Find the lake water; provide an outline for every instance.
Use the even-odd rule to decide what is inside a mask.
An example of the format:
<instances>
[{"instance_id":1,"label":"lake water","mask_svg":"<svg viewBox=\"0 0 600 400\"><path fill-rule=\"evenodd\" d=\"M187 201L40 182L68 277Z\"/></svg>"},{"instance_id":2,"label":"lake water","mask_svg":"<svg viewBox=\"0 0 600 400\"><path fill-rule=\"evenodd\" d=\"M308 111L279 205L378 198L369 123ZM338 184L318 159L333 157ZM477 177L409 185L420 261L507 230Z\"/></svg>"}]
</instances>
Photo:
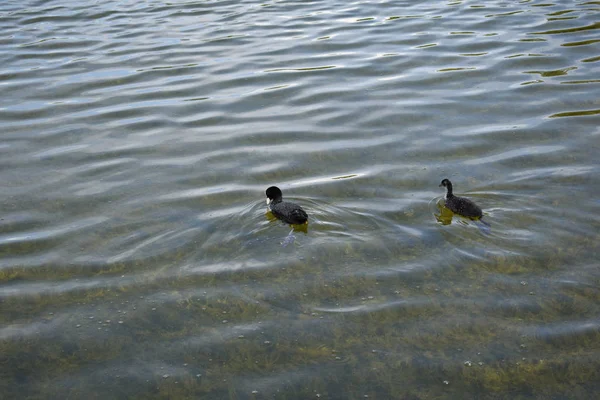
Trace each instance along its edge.
<instances>
[{"instance_id":1,"label":"lake water","mask_svg":"<svg viewBox=\"0 0 600 400\"><path fill-rule=\"evenodd\" d=\"M0 6L0 394L6 399L597 399L600 379L600 1L228 1L4 0ZM266 213L264 190L274 184L309 213L309 225L288 237L291 228ZM442 178L451 178L456 192L477 201L491 229L442 209Z\"/></svg>"}]
</instances>

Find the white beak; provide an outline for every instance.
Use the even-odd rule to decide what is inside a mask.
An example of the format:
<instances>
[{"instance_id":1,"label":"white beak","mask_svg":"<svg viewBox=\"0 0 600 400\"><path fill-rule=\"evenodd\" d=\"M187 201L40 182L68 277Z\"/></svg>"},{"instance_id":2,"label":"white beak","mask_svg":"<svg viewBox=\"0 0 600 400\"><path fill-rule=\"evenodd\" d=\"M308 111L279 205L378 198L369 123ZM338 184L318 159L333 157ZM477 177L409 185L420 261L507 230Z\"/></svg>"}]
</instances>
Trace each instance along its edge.
<instances>
[{"instance_id":1,"label":"white beak","mask_svg":"<svg viewBox=\"0 0 600 400\"><path fill-rule=\"evenodd\" d=\"M268 197L266 200L266 204L269 205L271 201Z\"/></svg>"}]
</instances>

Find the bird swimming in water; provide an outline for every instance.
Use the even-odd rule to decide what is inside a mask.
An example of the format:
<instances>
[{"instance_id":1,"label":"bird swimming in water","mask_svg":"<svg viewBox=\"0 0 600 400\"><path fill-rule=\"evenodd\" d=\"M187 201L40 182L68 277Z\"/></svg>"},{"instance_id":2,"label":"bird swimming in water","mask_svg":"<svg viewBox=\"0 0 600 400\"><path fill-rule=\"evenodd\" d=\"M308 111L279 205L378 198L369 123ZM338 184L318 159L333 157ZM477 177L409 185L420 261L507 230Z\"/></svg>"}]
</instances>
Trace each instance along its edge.
<instances>
[{"instance_id":1,"label":"bird swimming in water","mask_svg":"<svg viewBox=\"0 0 600 400\"><path fill-rule=\"evenodd\" d=\"M481 208L469 199L463 197L455 196L453 193L453 189L452 184L449 179L443 179L439 186L442 187L442 186L447 188L447 192L445 198L445 206L453 212L462 216L470 218L477 218L479 219L483 217L483 214Z\"/></svg>"},{"instance_id":2,"label":"bird swimming in water","mask_svg":"<svg viewBox=\"0 0 600 400\"><path fill-rule=\"evenodd\" d=\"M279 219L289 224L305 224L308 220L308 215L300 206L294 203L283 201L281 189L273 185L266 190L267 201L270 211Z\"/></svg>"}]
</instances>

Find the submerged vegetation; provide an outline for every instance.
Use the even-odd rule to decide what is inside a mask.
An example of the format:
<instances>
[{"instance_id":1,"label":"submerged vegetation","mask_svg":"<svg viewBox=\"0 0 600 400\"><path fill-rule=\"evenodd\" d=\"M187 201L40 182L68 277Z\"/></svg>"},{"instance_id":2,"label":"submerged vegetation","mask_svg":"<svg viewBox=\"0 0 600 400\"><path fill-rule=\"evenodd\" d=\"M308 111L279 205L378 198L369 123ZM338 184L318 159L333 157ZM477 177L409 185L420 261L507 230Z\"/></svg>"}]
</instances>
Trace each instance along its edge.
<instances>
[{"instance_id":1,"label":"submerged vegetation","mask_svg":"<svg viewBox=\"0 0 600 400\"><path fill-rule=\"evenodd\" d=\"M465 264L450 263L435 269L395 270L394 265L410 265L410 251L402 256L392 249L377 262L391 265L388 274L357 273L356 266L368 262L364 252L351 245L304 260L297 258L281 269L246 270L185 275L180 267L158 275L159 267L140 268L129 281L125 266L118 264L85 272L88 278L124 280L123 284L101 287L3 298L1 318L2 391L10 397L42 398L49 394L77 398L92 389L99 397L157 398L183 398L207 396L214 398L240 399L266 396L274 398L366 398L407 398L422 399L458 397L465 392L481 398L520 398L566 396L585 399L598 390L600 364L592 349L600 347L600 330L594 325L563 322L574 316L593 319L600 301L598 276L591 271L588 288L550 282L573 257L597 253L597 244L590 239L551 249L539 258L495 256ZM45 269L15 268L2 271L2 281L6 288L53 275ZM62 273L77 274L73 269L56 268L53 283L60 282ZM92 365L96 372L82 375ZM148 263L165 263L160 257ZM77 304L77 314L68 310ZM335 270L341 264L347 272Z\"/></svg>"}]
</instances>

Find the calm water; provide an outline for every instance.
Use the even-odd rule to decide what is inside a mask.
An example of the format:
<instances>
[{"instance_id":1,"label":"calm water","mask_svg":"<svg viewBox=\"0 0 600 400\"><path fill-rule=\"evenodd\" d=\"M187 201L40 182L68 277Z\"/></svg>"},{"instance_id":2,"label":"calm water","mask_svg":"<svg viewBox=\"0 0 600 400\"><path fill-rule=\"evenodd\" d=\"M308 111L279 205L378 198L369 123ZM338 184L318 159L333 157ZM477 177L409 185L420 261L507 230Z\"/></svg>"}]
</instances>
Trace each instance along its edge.
<instances>
[{"instance_id":1,"label":"calm water","mask_svg":"<svg viewBox=\"0 0 600 400\"><path fill-rule=\"evenodd\" d=\"M600 31L600 1L229 1L3 0L0 6L0 396L7 399L262 399L596 399L600 388ZM295 231L295 242L283 247L291 228L265 214L264 189L274 184L311 215L307 231ZM484 208L490 231L438 208L444 192L438 185L444 177Z\"/></svg>"}]
</instances>

